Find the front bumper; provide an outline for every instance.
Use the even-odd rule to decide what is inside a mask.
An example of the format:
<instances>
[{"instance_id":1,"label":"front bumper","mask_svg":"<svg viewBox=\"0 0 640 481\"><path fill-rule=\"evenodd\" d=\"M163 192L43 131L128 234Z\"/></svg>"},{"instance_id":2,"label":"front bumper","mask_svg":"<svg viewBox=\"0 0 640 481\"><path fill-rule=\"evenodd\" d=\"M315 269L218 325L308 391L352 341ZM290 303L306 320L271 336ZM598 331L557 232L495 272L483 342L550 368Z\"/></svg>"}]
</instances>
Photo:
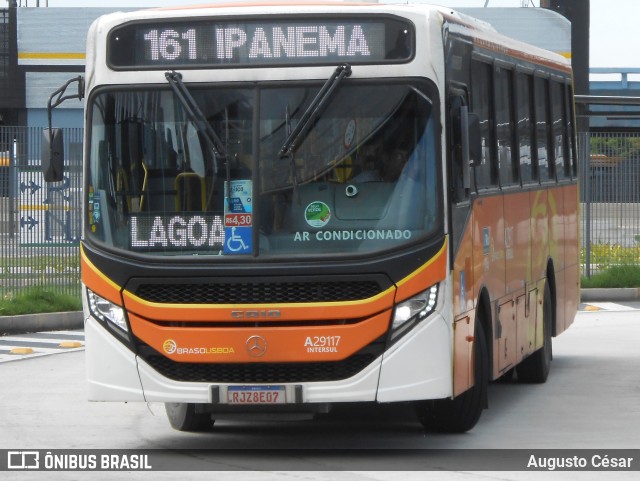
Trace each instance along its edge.
<instances>
[{"instance_id":1,"label":"front bumper","mask_svg":"<svg viewBox=\"0 0 640 481\"><path fill-rule=\"evenodd\" d=\"M297 389L298 395L289 397L300 403L376 402L389 402L444 398L452 396L452 338L451 329L440 314L435 313L359 372L347 379L323 382L283 383L290 392ZM117 340L95 319L88 315L85 324L85 335L87 350L87 372L89 387L89 399L93 401L185 402L210 404L215 401L225 403L227 386L234 384L177 381L165 377ZM218 393L216 400L213 395L213 391Z\"/></svg>"}]
</instances>

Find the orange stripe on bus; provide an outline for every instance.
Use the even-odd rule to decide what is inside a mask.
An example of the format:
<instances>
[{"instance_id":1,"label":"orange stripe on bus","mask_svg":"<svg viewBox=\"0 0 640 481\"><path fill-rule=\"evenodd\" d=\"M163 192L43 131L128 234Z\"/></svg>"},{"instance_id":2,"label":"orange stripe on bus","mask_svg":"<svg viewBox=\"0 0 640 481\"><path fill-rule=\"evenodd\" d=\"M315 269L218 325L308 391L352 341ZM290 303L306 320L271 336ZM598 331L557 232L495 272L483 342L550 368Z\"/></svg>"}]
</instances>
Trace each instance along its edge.
<instances>
[{"instance_id":1,"label":"orange stripe on bus","mask_svg":"<svg viewBox=\"0 0 640 481\"><path fill-rule=\"evenodd\" d=\"M122 299L120 293L121 288L101 272L90 262L85 253L83 248L81 247L80 253L81 263L81 274L83 283L94 292L104 298L118 305L122 305Z\"/></svg>"},{"instance_id":2,"label":"orange stripe on bus","mask_svg":"<svg viewBox=\"0 0 640 481\"><path fill-rule=\"evenodd\" d=\"M125 305L128 311L136 313L148 319L153 319L159 321L172 321L199 322L206 321L237 322L240 318L234 317L234 313L250 311L278 311L278 318L267 318L262 320L294 321L307 320L329 320L362 318L373 315L392 307L396 288L391 287L382 293L368 299L354 301L332 302L265 304L226 304L222 305L200 304L172 304L156 303L145 301L127 290L123 293Z\"/></svg>"},{"instance_id":3,"label":"orange stripe on bus","mask_svg":"<svg viewBox=\"0 0 640 481\"><path fill-rule=\"evenodd\" d=\"M448 241L445 237L445 241L437 254L414 272L397 283L398 289L396 296L396 302L401 302L423 291L433 285L445 279L447 266L447 249Z\"/></svg>"},{"instance_id":4,"label":"orange stripe on bus","mask_svg":"<svg viewBox=\"0 0 640 481\"><path fill-rule=\"evenodd\" d=\"M333 326L267 327L205 328L166 327L159 326L130 313L129 318L134 335L148 344L163 355L177 362L220 363L259 362L309 362L342 360L354 354L387 332L391 314L389 310L357 324Z\"/></svg>"}]
</instances>

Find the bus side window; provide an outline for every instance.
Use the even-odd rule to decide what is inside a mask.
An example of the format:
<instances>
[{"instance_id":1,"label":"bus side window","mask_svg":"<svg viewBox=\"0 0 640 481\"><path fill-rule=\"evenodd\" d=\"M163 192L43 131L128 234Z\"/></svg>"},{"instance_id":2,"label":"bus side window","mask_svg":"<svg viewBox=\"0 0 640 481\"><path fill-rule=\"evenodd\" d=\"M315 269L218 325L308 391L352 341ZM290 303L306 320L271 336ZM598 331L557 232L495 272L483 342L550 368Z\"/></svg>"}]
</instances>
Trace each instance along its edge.
<instances>
[{"instance_id":1,"label":"bus side window","mask_svg":"<svg viewBox=\"0 0 640 481\"><path fill-rule=\"evenodd\" d=\"M533 146L534 137L532 115L533 110L532 99L532 76L522 73L516 73L516 106L518 137L519 142L520 172L521 178L523 183L537 182L538 177L535 160L535 150Z\"/></svg>"},{"instance_id":2,"label":"bus side window","mask_svg":"<svg viewBox=\"0 0 640 481\"><path fill-rule=\"evenodd\" d=\"M549 117L547 109L548 103L548 84L547 80L539 77L534 77L535 116L536 128L536 139L538 168L539 176L542 183L554 178L553 169L549 162L549 150L548 146L549 140L549 132L548 123Z\"/></svg>"},{"instance_id":3,"label":"bus side window","mask_svg":"<svg viewBox=\"0 0 640 481\"><path fill-rule=\"evenodd\" d=\"M498 185L498 179L497 166L495 162L494 149L494 133L491 103L493 98L491 79L491 73L492 65L473 59L472 63L471 84L471 111L478 116L482 151L481 161L475 163L475 167L472 170L472 184L476 190L494 187Z\"/></svg>"},{"instance_id":4,"label":"bus side window","mask_svg":"<svg viewBox=\"0 0 640 481\"><path fill-rule=\"evenodd\" d=\"M558 180L563 180L570 176L567 151L566 136L566 115L564 105L565 101L562 83L555 81L550 82L551 92L552 132L552 137L554 153L555 169Z\"/></svg>"},{"instance_id":5,"label":"bus side window","mask_svg":"<svg viewBox=\"0 0 640 481\"><path fill-rule=\"evenodd\" d=\"M496 66L494 70L495 110L497 146L498 150L497 153L499 168L501 185L512 185L519 182L517 155L517 149L514 148L513 135L512 96L512 71L502 67Z\"/></svg>"}]
</instances>

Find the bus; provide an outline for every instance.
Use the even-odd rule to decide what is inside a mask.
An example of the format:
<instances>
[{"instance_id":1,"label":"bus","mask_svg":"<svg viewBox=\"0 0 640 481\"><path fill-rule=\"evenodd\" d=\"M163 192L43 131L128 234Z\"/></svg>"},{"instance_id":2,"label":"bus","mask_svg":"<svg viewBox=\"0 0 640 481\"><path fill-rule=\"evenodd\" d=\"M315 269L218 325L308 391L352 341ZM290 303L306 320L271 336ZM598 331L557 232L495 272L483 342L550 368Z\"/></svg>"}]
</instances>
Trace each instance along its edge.
<instances>
[{"instance_id":1,"label":"bus","mask_svg":"<svg viewBox=\"0 0 640 481\"><path fill-rule=\"evenodd\" d=\"M86 71L77 95L85 97L84 223L81 256L89 400L164 403L171 427L184 431L207 431L220 418L258 412L319 414L343 403L411 403L426 430L463 433L474 427L488 403L488 383L502 377L537 383L546 381L552 358L552 339L570 326L577 310L579 289L577 163L570 63L563 57L501 36L488 24L438 6L321 1L306 3L240 3L115 13L97 19L88 33ZM44 163L48 180L59 179L57 164L64 155L51 130L51 158Z\"/></svg>"}]
</instances>

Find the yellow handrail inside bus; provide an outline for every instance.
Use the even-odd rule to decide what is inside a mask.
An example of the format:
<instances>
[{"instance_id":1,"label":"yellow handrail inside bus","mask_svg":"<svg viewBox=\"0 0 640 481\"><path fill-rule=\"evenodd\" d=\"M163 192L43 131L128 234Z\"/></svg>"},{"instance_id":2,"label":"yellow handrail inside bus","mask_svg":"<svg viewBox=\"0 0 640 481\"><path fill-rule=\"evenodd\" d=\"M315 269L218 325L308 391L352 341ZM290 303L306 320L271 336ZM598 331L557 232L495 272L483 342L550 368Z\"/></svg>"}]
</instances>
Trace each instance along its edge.
<instances>
[{"instance_id":1,"label":"yellow handrail inside bus","mask_svg":"<svg viewBox=\"0 0 640 481\"><path fill-rule=\"evenodd\" d=\"M128 177L124 168L121 165L118 169L116 180L116 192L121 193L125 198L126 203L128 212L131 212L131 207L132 203L128 183Z\"/></svg>"},{"instance_id":2,"label":"yellow handrail inside bus","mask_svg":"<svg viewBox=\"0 0 640 481\"><path fill-rule=\"evenodd\" d=\"M145 160L141 161L141 165L144 173L143 179L143 183L141 191L140 200L140 204L139 208L141 212L143 209L144 202L145 198L145 193L147 188L148 174L148 170L144 161Z\"/></svg>"}]
</instances>

